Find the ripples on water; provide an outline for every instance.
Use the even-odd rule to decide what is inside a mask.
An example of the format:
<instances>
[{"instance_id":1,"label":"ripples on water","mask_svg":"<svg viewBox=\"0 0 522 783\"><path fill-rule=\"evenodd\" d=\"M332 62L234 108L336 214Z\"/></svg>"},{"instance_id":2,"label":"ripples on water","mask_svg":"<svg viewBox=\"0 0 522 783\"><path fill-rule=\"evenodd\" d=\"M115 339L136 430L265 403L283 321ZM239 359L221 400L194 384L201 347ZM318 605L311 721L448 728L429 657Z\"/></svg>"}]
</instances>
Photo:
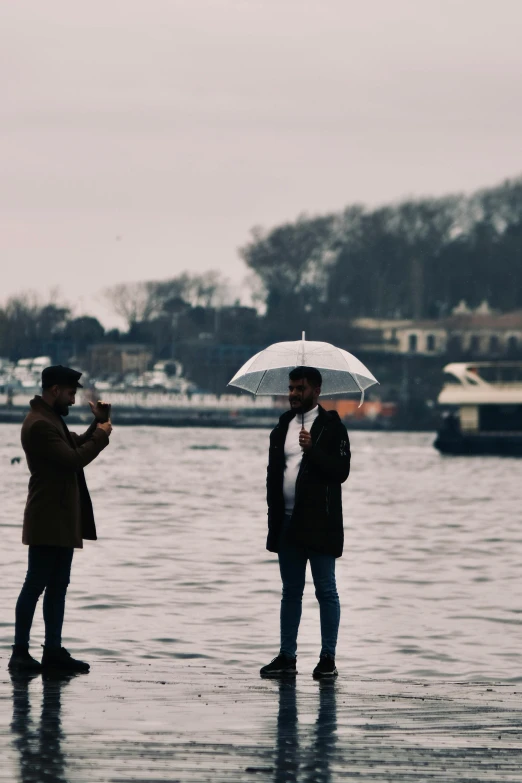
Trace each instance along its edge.
<instances>
[{"instance_id":1,"label":"ripples on water","mask_svg":"<svg viewBox=\"0 0 522 783\"><path fill-rule=\"evenodd\" d=\"M99 539L75 555L63 640L78 654L129 661L162 659L196 659L256 669L277 653L280 586L276 557L265 550L266 521L265 488L268 430L121 428L114 431L110 446L86 471L96 514ZM522 533L520 521L520 461L500 458L443 458L432 448L433 434L352 432L352 472L344 491L346 541L344 557L338 563L338 582L343 610L337 662L345 674L386 677L518 679L522 672L520 651L522 632ZM0 524L2 528L2 595L0 614L0 638L5 649L12 643L14 604L26 570L26 548L19 543L28 476L25 463L11 465L11 458L21 454L19 427L3 424L0 457L3 478L0 489ZM308 575L298 655L311 668L319 651L319 617L312 584ZM33 647L44 639L40 605L33 630Z\"/></svg>"}]
</instances>

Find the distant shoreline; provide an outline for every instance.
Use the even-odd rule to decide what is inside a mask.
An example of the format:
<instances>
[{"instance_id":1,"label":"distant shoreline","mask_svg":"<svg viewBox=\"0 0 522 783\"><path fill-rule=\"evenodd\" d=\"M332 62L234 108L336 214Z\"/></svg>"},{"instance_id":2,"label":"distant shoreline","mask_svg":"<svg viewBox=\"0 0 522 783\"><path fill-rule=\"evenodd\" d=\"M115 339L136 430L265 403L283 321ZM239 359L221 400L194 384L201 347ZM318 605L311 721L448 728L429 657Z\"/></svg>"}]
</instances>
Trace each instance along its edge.
<instances>
[{"instance_id":1,"label":"distant shoreline","mask_svg":"<svg viewBox=\"0 0 522 783\"><path fill-rule=\"evenodd\" d=\"M130 409L114 409L112 417L114 426L194 427L245 429L261 428L271 429L276 425L282 410L276 409L237 411L202 409ZM380 431L407 431L432 432L433 428L422 426L417 427L407 426L402 422L387 419L385 423L368 419L352 419L348 418L343 420L349 430ZM0 424L21 424L28 411L26 406L5 407L0 407ZM93 419L86 408L84 411L71 411L67 419L68 424L87 427Z\"/></svg>"}]
</instances>

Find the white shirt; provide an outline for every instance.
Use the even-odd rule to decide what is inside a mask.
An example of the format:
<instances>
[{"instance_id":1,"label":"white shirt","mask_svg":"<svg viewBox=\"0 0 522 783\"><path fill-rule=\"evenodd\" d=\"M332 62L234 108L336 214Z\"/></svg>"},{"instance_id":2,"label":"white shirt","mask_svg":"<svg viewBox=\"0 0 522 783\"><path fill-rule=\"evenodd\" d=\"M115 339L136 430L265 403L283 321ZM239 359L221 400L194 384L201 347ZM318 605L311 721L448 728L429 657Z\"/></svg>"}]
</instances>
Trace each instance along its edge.
<instances>
[{"instance_id":1,"label":"white shirt","mask_svg":"<svg viewBox=\"0 0 522 783\"><path fill-rule=\"evenodd\" d=\"M285 505L285 513L291 514L294 508L296 481L301 464L303 452L299 444L299 434L302 428L302 415L299 413L290 421L284 447L285 463L283 490ZM316 407L304 414L304 428L309 432L319 412L318 405Z\"/></svg>"}]
</instances>

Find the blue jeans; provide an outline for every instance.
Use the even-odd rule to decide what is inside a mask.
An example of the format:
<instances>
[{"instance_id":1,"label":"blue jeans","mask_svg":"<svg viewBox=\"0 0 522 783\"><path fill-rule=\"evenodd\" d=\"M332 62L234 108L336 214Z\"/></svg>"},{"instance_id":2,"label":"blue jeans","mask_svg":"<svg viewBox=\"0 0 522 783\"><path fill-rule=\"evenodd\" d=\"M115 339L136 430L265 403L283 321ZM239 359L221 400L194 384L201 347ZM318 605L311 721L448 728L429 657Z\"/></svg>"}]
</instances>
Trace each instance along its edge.
<instances>
[{"instance_id":1,"label":"blue jeans","mask_svg":"<svg viewBox=\"0 0 522 783\"><path fill-rule=\"evenodd\" d=\"M279 565L283 585L280 617L281 639L280 651L290 657L296 657L298 632L302 610L302 598L304 590L307 562L310 561L316 596L319 603L322 644L321 655L327 654L335 658L340 616L340 602L336 586L335 571L335 557L319 553L287 543L285 539L290 517L286 516L285 522L279 545Z\"/></svg>"},{"instance_id":2,"label":"blue jeans","mask_svg":"<svg viewBox=\"0 0 522 783\"><path fill-rule=\"evenodd\" d=\"M29 645L30 633L37 602L44 590L43 612L45 627L45 646L61 648L61 639L64 616L66 591L70 580L70 573L74 548L54 546L29 546L27 575L16 605L15 618L15 644L25 646Z\"/></svg>"}]
</instances>

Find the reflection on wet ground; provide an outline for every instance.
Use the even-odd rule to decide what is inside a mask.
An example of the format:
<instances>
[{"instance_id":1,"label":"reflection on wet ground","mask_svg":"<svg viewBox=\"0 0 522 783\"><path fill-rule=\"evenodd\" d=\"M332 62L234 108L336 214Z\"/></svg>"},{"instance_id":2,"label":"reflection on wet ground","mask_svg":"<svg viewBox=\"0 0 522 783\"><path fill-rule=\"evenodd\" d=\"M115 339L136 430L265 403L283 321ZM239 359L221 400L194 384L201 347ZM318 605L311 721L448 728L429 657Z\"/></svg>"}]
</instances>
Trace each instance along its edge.
<instances>
[{"instance_id":1,"label":"reflection on wet ground","mask_svg":"<svg viewBox=\"0 0 522 783\"><path fill-rule=\"evenodd\" d=\"M406 783L474 781L520 781L522 766L522 695L513 684L459 683L352 679L326 683L299 675L296 682L258 680L255 672L233 671L227 673L204 666L161 666L157 664L147 667L106 664L95 668L89 675L63 680L0 678L0 757L0 780L24 783L77 783L139 781L143 783L189 783L255 781L266 783L335 783L343 781Z\"/></svg>"},{"instance_id":2,"label":"reflection on wet ground","mask_svg":"<svg viewBox=\"0 0 522 783\"><path fill-rule=\"evenodd\" d=\"M11 674L13 709L13 715L11 725L12 743L18 754L19 772L19 780L23 783L67 783L66 763L61 744L64 735L61 723L61 691L75 675L48 677L42 678L38 675ZM42 695L40 713L37 719L33 719L28 685L37 678L42 680Z\"/></svg>"},{"instance_id":3,"label":"reflection on wet ground","mask_svg":"<svg viewBox=\"0 0 522 783\"><path fill-rule=\"evenodd\" d=\"M308 783L330 783L332 779L330 764L336 745L336 682L319 682L319 701L316 718L307 737L303 738L302 747L299 740L297 700L297 688L295 682L280 681L279 686L279 707L277 721L277 742L276 746L274 783L297 783L301 781Z\"/></svg>"}]
</instances>

